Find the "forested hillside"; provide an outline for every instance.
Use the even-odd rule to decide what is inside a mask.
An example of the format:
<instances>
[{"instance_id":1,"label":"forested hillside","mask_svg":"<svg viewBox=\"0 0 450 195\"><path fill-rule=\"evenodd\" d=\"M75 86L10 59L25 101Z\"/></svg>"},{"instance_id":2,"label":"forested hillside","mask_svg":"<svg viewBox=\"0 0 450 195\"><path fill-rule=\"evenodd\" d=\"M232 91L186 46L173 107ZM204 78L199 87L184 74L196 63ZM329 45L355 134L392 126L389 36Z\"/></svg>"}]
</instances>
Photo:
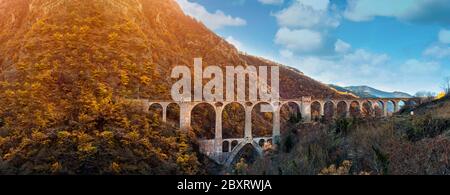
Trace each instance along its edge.
<instances>
[{"instance_id":1,"label":"forested hillside","mask_svg":"<svg viewBox=\"0 0 450 195\"><path fill-rule=\"evenodd\" d=\"M170 86L174 81L168 77L173 66L180 65L192 66L194 57L202 57L205 65L279 65L269 61L239 53L233 46L198 22L183 13L176 2L171 0L0 0L0 162L1 172L13 174L82 173L90 174L113 173L133 173L164 174L177 173L192 174L199 173L197 155L192 143L199 135L178 133L176 128L162 124L157 118L142 111L139 106L128 103L125 99L170 99ZM340 94L334 90L292 69L281 66L281 98L298 98L302 96L327 97L354 97ZM232 131L242 132L232 124L225 124ZM227 111L229 116L240 116L238 111ZM204 120L203 126L211 125L209 120ZM267 124L259 123L261 127ZM242 121L232 119L238 123Z\"/></svg>"},{"instance_id":2,"label":"forested hillside","mask_svg":"<svg viewBox=\"0 0 450 195\"><path fill-rule=\"evenodd\" d=\"M450 175L450 155L449 151L450 145L450 101L448 97L424 103L416 107L405 107L397 114L391 118L361 118L339 119L330 123L316 123L308 125L292 123L288 126L288 131L283 137L280 149L276 151L268 150L263 160L250 165L243 161L235 167L235 172L240 174L311 175L327 175Z\"/></svg>"}]
</instances>

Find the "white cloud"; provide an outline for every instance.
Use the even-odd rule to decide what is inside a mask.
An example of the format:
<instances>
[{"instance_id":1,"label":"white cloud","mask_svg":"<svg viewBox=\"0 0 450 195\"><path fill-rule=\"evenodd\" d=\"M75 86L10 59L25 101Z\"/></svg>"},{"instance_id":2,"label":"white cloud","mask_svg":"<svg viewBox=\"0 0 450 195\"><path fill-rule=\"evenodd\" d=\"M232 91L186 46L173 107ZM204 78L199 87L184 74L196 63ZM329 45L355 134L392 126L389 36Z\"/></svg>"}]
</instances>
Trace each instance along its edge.
<instances>
[{"instance_id":1,"label":"white cloud","mask_svg":"<svg viewBox=\"0 0 450 195\"><path fill-rule=\"evenodd\" d=\"M259 2L263 4L274 5L278 5L283 4L284 0L258 0Z\"/></svg>"},{"instance_id":2,"label":"white cloud","mask_svg":"<svg viewBox=\"0 0 450 195\"><path fill-rule=\"evenodd\" d=\"M320 33L318 32L306 29L295 30L291 30L287 28L280 28L276 34L275 39L275 43L282 45L286 48L297 51L302 52L309 52L314 51L322 47L322 37Z\"/></svg>"},{"instance_id":3,"label":"white cloud","mask_svg":"<svg viewBox=\"0 0 450 195\"><path fill-rule=\"evenodd\" d=\"M362 49L359 49L355 51L355 52L347 54L343 56L342 61L344 63L359 65L369 64L375 66L377 66L385 64L391 58L386 54L375 54Z\"/></svg>"},{"instance_id":4,"label":"white cloud","mask_svg":"<svg viewBox=\"0 0 450 195\"><path fill-rule=\"evenodd\" d=\"M440 63L433 61L420 61L416 59L410 59L406 61L401 67L402 72L408 74L415 74L413 75L422 74L428 74L433 73L439 70L440 68Z\"/></svg>"},{"instance_id":5,"label":"white cloud","mask_svg":"<svg viewBox=\"0 0 450 195\"><path fill-rule=\"evenodd\" d=\"M293 53L301 52L308 53L320 53L332 51L334 40L328 40L328 29L332 29L338 27L340 24L340 18L336 6L330 3L330 0L293 0L292 4L285 8L273 14L272 15L276 18L277 22L280 27L274 39L275 43L282 45L284 50L288 50Z\"/></svg>"},{"instance_id":6,"label":"white cloud","mask_svg":"<svg viewBox=\"0 0 450 195\"><path fill-rule=\"evenodd\" d=\"M227 26L242 26L246 25L246 21L245 20L238 17L233 17L229 15L227 15L220 10L215 11L217 12L212 13L208 12L205 7L197 3L188 1L189 0L176 0L186 15L188 15L202 22L209 28L213 30L219 29L224 27Z\"/></svg>"},{"instance_id":7,"label":"white cloud","mask_svg":"<svg viewBox=\"0 0 450 195\"><path fill-rule=\"evenodd\" d=\"M434 82L438 83L441 78L435 74L445 75L445 67L436 61L430 61L411 59L401 62L397 62L391 59L389 55L382 53L375 53L362 49L357 49L346 54L330 57L306 56L298 56L282 57L277 60L284 64L294 67L303 72L307 75L324 83L331 83L343 86L358 85L366 85L388 91L403 91L411 93L415 93L419 89L437 90L438 86L429 85Z\"/></svg>"},{"instance_id":8,"label":"white cloud","mask_svg":"<svg viewBox=\"0 0 450 195\"><path fill-rule=\"evenodd\" d=\"M450 4L448 0L408 0L412 5L411 7L402 13L399 14L399 18L407 21L419 23L427 23L449 25L450 23Z\"/></svg>"},{"instance_id":9,"label":"white cloud","mask_svg":"<svg viewBox=\"0 0 450 195\"><path fill-rule=\"evenodd\" d=\"M408 92L415 92L418 88L431 87L430 82L436 80L436 76L445 72L445 68L438 61L417 59L410 59L403 61L392 60L389 55L382 53L375 53L362 49L353 49L352 45L340 39L335 39L329 35L330 31L339 26L342 13L348 19L354 21L367 21L379 16L386 17L392 17L402 21L412 22L443 23L447 20L450 25L450 8L448 12L438 11L445 10L450 4L447 0L396 0L395 4L390 0L347 0L348 4L344 12L338 13L335 5L326 0L294 0L290 6L274 14L280 27L274 39L275 44L283 45L278 54L281 63L295 67L307 75L326 83L338 83L344 85L366 85L386 90L404 90ZM440 43L433 46L424 51L424 55L438 57L450 57L450 47L444 43L450 42L450 35L447 35L447 30L442 30L439 37ZM430 7L441 7L434 10L438 10L436 16L427 14L434 12ZM436 6L443 1L447 1L447 5Z\"/></svg>"},{"instance_id":10,"label":"white cloud","mask_svg":"<svg viewBox=\"0 0 450 195\"><path fill-rule=\"evenodd\" d=\"M437 44L438 45L434 45L430 46L424 50L423 55L430 57L437 58L439 59L442 58L450 57L450 47L445 45Z\"/></svg>"},{"instance_id":11,"label":"white cloud","mask_svg":"<svg viewBox=\"0 0 450 195\"><path fill-rule=\"evenodd\" d=\"M348 52L351 48L351 45L345 42L340 39L338 39L335 43L335 51L338 53L344 53Z\"/></svg>"},{"instance_id":12,"label":"white cloud","mask_svg":"<svg viewBox=\"0 0 450 195\"><path fill-rule=\"evenodd\" d=\"M315 10L321 10L326 11L328 8L329 4L329 0L298 0L296 1L303 5L308 6L314 9Z\"/></svg>"},{"instance_id":13,"label":"white cloud","mask_svg":"<svg viewBox=\"0 0 450 195\"><path fill-rule=\"evenodd\" d=\"M290 58L282 58L280 62L293 66L308 75L325 83L339 83L343 85L368 85L373 86L373 81L379 81L388 83L397 78L395 71L386 68L390 62L390 57L386 54L379 54L370 52L362 49L359 49L353 52L333 58L322 58L315 56L308 56L304 57L294 56Z\"/></svg>"},{"instance_id":14,"label":"white cloud","mask_svg":"<svg viewBox=\"0 0 450 195\"><path fill-rule=\"evenodd\" d=\"M450 46L446 44L450 44L450 31L445 29L443 29L439 31L438 36L438 42L436 42L432 44L425 49L422 54L425 56L437 59L440 59L450 57Z\"/></svg>"},{"instance_id":15,"label":"white cloud","mask_svg":"<svg viewBox=\"0 0 450 195\"><path fill-rule=\"evenodd\" d=\"M361 21L368 21L378 16L387 17L394 17L400 20L412 22L425 23L433 23L450 24L450 3L446 0L395 0L395 3L392 3L392 0L347 0L347 6L344 15L349 20L358 22Z\"/></svg>"},{"instance_id":16,"label":"white cloud","mask_svg":"<svg viewBox=\"0 0 450 195\"><path fill-rule=\"evenodd\" d=\"M439 37L439 40L441 43L450 44L450 30L449 30L444 29L440 30L438 37Z\"/></svg>"},{"instance_id":17,"label":"white cloud","mask_svg":"<svg viewBox=\"0 0 450 195\"><path fill-rule=\"evenodd\" d=\"M239 51L243 51L243 46L242 48L243 44L239 41L237 40L232 36L228 36L226 39L227 42L235 46Z\"/></svg>"},{"instance_id":18,"label":"white cloud","mask_svg":"<svg viewBox=\"0 0 450 195\"><path fill-rule=\"evenodd\" d=\"M306 28L329 27L336 28L340 23L337 17L331 16L329 14L329 0L296 0L292 5L274 14L276 18L279 25L283 27L300 28Z\"/></svg>"},{"instance_id":19,"label":"white cloud","mask_svg":"<svg viewBox=\"0 0 450 195\"><path fill-rule=\"evenodd\" d=\"M414 0L398 0L394 3L392 3L392 0L375 0L377 1L369 0L347 0L347 6L344 15L347 19L354 21L365 21L372 20L376 16L393 17L405 12L409 7L411 7Z\"/></svg>"}]
</instances>

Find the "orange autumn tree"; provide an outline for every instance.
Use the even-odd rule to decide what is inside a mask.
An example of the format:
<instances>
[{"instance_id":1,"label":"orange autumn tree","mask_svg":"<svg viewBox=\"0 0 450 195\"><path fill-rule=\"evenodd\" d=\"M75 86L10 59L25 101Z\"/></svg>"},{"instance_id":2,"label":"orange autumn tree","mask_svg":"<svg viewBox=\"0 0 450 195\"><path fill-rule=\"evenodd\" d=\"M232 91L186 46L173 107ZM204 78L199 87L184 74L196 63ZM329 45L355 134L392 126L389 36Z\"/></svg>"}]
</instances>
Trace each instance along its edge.
<instances>
[{"instance_id":1,"label":"orange autumn tree","mask_svg":"<svg viewBox=\"0 0 450 195\"><path fill-rule=\"evenodd\" d=\"M198 164L196 156L191 147L190 139L185 138L181 145L177 140L187 136L171 128L151 126L154 119L146 115L141 106L127 102L126 98L158 98L166 89L165 85L156 84L160 77L154 65L147 38L129 14L121 13L101 1L69 1L59 8L64 10L44 14L34 20L27 31L19 32L21 38L10 41L9 46L18 48L17 54L12 57L12 66L2 73L3 78L0 83L0 168L0 173L19 174L33 173L38 174L102 174L106 173L127 174L194 174L198 172Z\"/></svg>"}]
</instances>

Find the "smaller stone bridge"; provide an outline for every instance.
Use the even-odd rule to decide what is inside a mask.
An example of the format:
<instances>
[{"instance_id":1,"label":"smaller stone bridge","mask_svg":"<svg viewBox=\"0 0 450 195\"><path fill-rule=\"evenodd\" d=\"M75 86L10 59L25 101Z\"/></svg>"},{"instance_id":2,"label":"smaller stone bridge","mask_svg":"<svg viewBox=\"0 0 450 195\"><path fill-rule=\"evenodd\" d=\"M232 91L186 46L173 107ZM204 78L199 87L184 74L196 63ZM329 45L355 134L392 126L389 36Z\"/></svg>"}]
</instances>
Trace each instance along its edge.
<instances>
[{"instance_id":1,"label":"smaller stone bridge","mask_svg":"<svg viewBox=\"0 0 450 195\"><path fill-rule=\"evenodd\" d=\"M259 156L262 156L265 147L271 147L273 143L273 137L260 137L256 138L236 138L222 139L218 145L217 140L203 140L199 141L200 147L200 152L201 152L218 163L224 165L228 165L232 164L234 160L237 160L236 157L243 147L249 144L254 148ZM215 149L218 147L218 150Z\"/></svg>"}]
</instances>

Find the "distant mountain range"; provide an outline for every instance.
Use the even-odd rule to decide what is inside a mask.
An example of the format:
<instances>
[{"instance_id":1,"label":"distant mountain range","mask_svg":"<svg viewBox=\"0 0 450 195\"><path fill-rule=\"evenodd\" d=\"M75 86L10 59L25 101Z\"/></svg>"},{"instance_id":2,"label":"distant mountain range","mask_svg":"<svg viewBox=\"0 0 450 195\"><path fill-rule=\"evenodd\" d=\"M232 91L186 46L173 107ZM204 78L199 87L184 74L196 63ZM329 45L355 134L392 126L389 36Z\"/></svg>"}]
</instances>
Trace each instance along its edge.
<instances>
[{"instance_id":1,"label":"distant mountain range","mask_svg":"<svg viewBox=\"0 0 450 195\"><path fill-rule=\"evenodd\" d=\"M341 92L351 93L358 96L362 98L408 98L413 97L413 96L407 93L401 92L388 92L380 90L367 86L353 86L343 87L335 85L330 84L329 86Z\"/></svg>"}]
</instances>

